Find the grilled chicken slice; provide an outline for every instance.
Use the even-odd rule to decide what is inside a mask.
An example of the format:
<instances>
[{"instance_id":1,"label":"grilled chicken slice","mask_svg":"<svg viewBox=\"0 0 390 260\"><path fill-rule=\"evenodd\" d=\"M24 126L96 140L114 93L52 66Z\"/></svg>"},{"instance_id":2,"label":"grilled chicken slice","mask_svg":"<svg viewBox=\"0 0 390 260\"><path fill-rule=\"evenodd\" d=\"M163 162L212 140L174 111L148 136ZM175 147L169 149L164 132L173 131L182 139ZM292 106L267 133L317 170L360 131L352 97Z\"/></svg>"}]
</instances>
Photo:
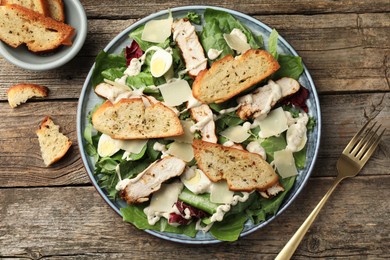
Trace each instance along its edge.
<instances>
[{"instance_id":1,"label":"grilled chicken slice","mask_svg":"<svg viewBox=\"0 0 390 260\"><path fill-rule=\"evenodd\" d=\"M280 100L295 93L299 90L300 86L299 82L292 78L285 77L280 79L275 82L270 80L267 85L257 88L253 93L245 95L237 99L237 102L241 105L237 112L237 113L241 119L246 120L250 118L255 118L261 116L266 116L273 106Z\"/></svg>"},{"instance_id":2,"label":"grilled chicken slice","mask_svg":"<svg viewBox=\"0 0 390 260\"><path fill-rule=\"evenodd\" d=\"M198 122L193 126L190 129L195 131L198 130L200 131L202 136L202 140L205 141L213 143L217 143L217 137L215 133L215 123L213 119L213 114L210 108L207 104L203 104L201 105L190 109L190 110L192 118Z\"/></svg>"},{"instance_id":3,"label":"grilled chicken slice","mask_svg":"<svg viewBox=\"0 0 390 260\"><path fill-rule=\"evenodd\" d=\"M109 100L113 103L115 103L121 99L124 98L130 98L132 94L132 92L130 88L126 88L125 86L117 85L113 85L106 83L101 83L96 86L94 92L98 95Z\"/></svg>"},{"instance_id":4,"label":"grilled chicken slice","mask_svg":"<svg viewBox=\"0 0 390 260\"><path fill-rule=\"evenodd\" d=\"M149 200L149 196L153 193L157 191L161 188L161 184L169 179L182 174L185 168L186 164L183 160L171 156L167 156L162 159L155 162L142 172L135 178L127 181L127 185L121 190L120 195L128 204L141 203Z\"/></svg>"},{"instance_id":5,"label":"grilled chicken slice","mask_svg":"<svg viewBox=\"0 0 390 260\"><path fill-rule=\"evenodd\" d=\"M200 71L206 69L207 65L207 59L205 56L203 48L200 43L194 27L188 20L183 18L175 21L172 25L173 38L179 47L181 51L186 64L186 69L188 70L188 74L192 77L196 77Z\"/></svg>"},{"instance_id":6,"label":"grilled chicken slice","mask_svg":"<svg viewBox=\"0 0 390 260\"><path fill-rule=\"evenodd\" d=\"M269 199L267 198L271 198L275 196L280 192L284 191L284 189L279 182L269 188L265 191L261 191L260 194L263 197Z\"/></svg>"}]
</instances>

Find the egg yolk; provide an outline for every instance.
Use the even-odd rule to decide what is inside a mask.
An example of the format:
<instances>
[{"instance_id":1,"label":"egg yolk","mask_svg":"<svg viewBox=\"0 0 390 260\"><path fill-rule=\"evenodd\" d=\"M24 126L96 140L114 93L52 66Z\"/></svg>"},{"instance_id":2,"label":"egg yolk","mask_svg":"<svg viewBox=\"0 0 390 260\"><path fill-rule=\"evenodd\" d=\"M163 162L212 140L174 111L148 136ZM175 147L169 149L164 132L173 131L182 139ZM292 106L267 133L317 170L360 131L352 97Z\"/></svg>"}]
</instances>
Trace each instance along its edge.
<instances>
[{"instance_id":1,"label":"egg yolk","mask_svg":"<svg viewBox=\"0 0 390 260\"><path fill-rule=\"evenodd\" d=\"M201 177L198 171L196 170L195 169L195 173L189 180L188 178L187 182L189 185L197 184L200 180Z\"/></svg>"},{"instance_id":2,"label":"egg yolk","mask_svg":"<svg viewBox=\"0 0 390 260\"><path fill-rule=\"evenodd\" d=\"M163 75L165 71L166 65L163 59L159 58L156 58L151 65L151 71L152 71L154 75L158 76L162 76Z\"/></svg>"}]
</instances>

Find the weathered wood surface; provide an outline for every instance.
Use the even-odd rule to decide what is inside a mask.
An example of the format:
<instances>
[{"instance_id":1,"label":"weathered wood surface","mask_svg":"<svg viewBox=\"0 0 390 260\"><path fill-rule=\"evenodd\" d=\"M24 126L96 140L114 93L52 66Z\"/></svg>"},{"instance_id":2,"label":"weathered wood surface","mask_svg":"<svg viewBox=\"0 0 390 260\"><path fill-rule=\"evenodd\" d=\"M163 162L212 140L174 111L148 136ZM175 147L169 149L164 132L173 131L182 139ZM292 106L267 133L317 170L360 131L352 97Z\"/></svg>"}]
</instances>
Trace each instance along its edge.
<instances>
[{"instance_id":1,"label":"weathered wood surface","mask_svg":"<svg viewBox=\"0 0 390 260\"><path fill-rule=\"evenodd\" d=\"M86 43L80 52L72 61L61 68L45 72L34 72L21 69L0 58L0 258L102 259L129 258L139 259L182 258L186 256L196 259L212 258L225 259L273 259L329 188L336 173L335 163L345 145L364 122L369 119L379 120L390 130L390 4L389 0L359 1L257 1L253 0L227 1L154 1L150 3L139 1L100 1L82 0L88 19L89 28ZM172 243L151 236L123 222L103 201L90 183L79 154L76 127L76 114L78 98L86 76L94 61L94 57L115 36L137 20L154 12L176 6L201 4L214 5L230 8L249 14L276 29L297 51L310 71L319 93L323 120L320 152L311 178L295 202L280 216L268 226L236 242L204 246L191 246ZM389 221L390 149L390 131L388 130L373 157L357 177L343 182L337 189L298 249L293 259L390 259ZM45 167L41 158L35 131L45 115L51 115L62 131L72 139L73 145L66 157L52 167ZM12 110L6 102L6 91L10 85L27 82L49 86L50 92L48 99L30 102Z\"/></svg>"},{"instance_id":2,"label":"weathered wood surface","mask_svg":"<svg viewBox=\"0 0 390 260\"><path fill-rule=\"evenodd\" d=\"M236 242L211 245L193 246L183 245L161 240L141 231L126 223L107 206L92 187L38 188L14 189L0 189L1 218L0 227L0 257L19 257L35 259L46 258L67 258L71 259L96 258L117 259L121 258L144 259L179 259L189 255L193 259L273 259L285 243L330 186L331 180L322 178L316 178L311 180L291 207L267 226ZM390 257L388 232L390 227L388 219L390 212L388 204L390 177L375 177L359 177L347 180L339 186L303 241L294 259L309 258L335 258L352 257L356 259L385 259ZM383 197L372 204L373 198L378 198L379 193Z\"/></svg>"},{"instance_id":3,"label":"weathered wood surface","mask_svg":"<svg viewBox=\"0 0 390 260\"><path fill-rule=\"evenodd\" d=\"M310 71L320 93L327 93L337 91L386 91L390 90L389 76L390 72L390 42L386 39L390 38L390 13L352 14L325 14L309 16L305 15L254 16L277 30L297 51ZM133 23L135 19L115 20L89 20L89 30L86 42L79 55L63 67L44 73L28 71L9 64L4 60L0 59L0 100L6 100L6 89L12 85L24 81L48 86L51 91L48 99L59 99L78 98L81 88L98 52L102 49L120 32ZM74 73L74 66L79 68L78 73Z\"/></svg>"},{"instance_id":4,"label":"weathered wood surface","mask_svg":"<svg viewBox=\"0 0 390 260\"><path fill-rule=\"evenodd\" d=\"M0 109L3 115L2 121L3 125L0 129L0 149L1 153L0 162L0 187L43 186L85 184L90 183L80 158L75 124L76 118L77 102L56 102L56 106L48 112L47 110L53 102L29 102L15 109L10 108L7 103L0 103ZM346 144L356 131L365 121L374 119L384 123L382 124L390 130L390 93L373 93L354 95L322 95L320 101L322 110L323 128L321 142L321 148L313 177L335 176L335 162ZM35 131L46 114L52 116L53 120L61 126L61 130L73 141L72 147L66 158L53 166L48 168L43 164ZM390 167L390 131L388 131L383 138L376 153L367 165L370 170L363 170L362 175L388 175ZM345 104L353 104L353 111L345 108Z\"/></svg>"}]
</instances>

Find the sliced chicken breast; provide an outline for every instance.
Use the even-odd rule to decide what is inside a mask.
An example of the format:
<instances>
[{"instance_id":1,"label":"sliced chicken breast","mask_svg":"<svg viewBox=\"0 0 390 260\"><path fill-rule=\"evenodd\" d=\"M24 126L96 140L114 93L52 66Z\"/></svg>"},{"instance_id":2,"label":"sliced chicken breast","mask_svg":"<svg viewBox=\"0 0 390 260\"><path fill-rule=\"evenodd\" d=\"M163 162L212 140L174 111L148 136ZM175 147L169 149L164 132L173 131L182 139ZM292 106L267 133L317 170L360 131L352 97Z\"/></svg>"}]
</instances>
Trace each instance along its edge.
<instances>
[{"instance_id":1,"label":"sliced chicken breast","mask_svg":"<svg viewBox=\"0 0 390 260\"><path fill-rule=\"evenodd\" d=\"M280 79L275 82L270 80L267 85L257 88L253 93L245 95L237 99L237 102L241 105L237 112L237 113L241 119L246 120L250 118L255 118L263 115L266 116L273 106L280 100L295 93L299 90L300 86L299 82L292 78L285 77Z\"/></svg>"},{"instance_id":2,"label":"sliced chicken breast","mask_svg":"<svg viewBox=\"0 0 390 260\"><path fill-rule=\"evenodd\" d=\"M121 99L124 98L129 98L132 96L132 92L130 88L126 88L119 85L113 85L106 83L99 83L95 88L95 93L100 96L107 99L113 103L115 103Z\"/></svg>"},{"instance_id":3,"label":"sliced chicken breast","mask_svg":"<svg viewBox=\"0 0 390 260\"><path fill-rule=\"evenodd\" d=\"M265 198L268 198L276 196L279 192L283 192L284 190L284 189L279 182L269 188L265 191L260 192L260 195Z\"/></svg>"},{"instance_id":4,"label":"sliced chicken breast","mask_svg":"<svg viewBox=\"0 0 390 260\"><path fill-rule=\"evenodd\" d=\"M204 70L207 66L207 62L202 45L200 43L194 27L187 19L180 19L173 22L172 27L173 37L180 49L184 58L188 72L191 77L196 77L200 71Z\"/></svg>"},{"instance_id":5,"label":"sliced chicken breast","mask_svg":"<svg viewBox=\"0 0 390 260\"><path fill-rule=\"evenodd\" d=\"M120 195L128 204L141 203L149 200L149 196L153 193L157 191L161 188L161 184L169 179L182 174L185 168L186 164L183 160L171 156L167 156L162 159L155 162L146 169L135 178L134 179L130 179L128 183L125 187L120 193Z\"/></svg>"},{"instance_id":6,"label":"sliced chicken breast","mask_svg":"<svg viewBox=\"0 0 390 260\"><path fill-rule=\"evenodd\" d=\"M203 104L201 105L190 109L190 110L192 118L197 122L192 128L194 130L198 130L200 131L202 136L202 140L205 141L213 143L217 143L217 137L215 133L215 123L213 119L213 114L210 108L207 104Z\"/></svg>"}]
</instances>

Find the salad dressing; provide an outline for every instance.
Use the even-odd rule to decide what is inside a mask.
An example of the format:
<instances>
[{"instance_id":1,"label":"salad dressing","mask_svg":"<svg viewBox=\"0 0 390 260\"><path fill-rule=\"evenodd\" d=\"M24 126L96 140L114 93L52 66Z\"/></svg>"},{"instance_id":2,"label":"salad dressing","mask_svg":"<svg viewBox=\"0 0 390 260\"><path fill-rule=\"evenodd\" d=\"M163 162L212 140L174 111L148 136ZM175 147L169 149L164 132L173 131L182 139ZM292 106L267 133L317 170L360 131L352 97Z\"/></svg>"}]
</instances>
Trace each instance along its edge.
<instances>
[{"instance_id":1,"label":"salad dressing","mask_svg":"<svg viewBox=\"0 0 390 260\"><path fill-rule=\"evenodd\" d=\"M203 119L192 126L190 127L190 131L191 133L195 133L197 131L201 131L209 122L214 121L214 117L212 113L211 115L208 115L205 117Z\"/></svg>"},{"instance_id":2,"label":"salad dressing","mask_svg":"<svg viewBox=\"0 0 390 260\"><path fill-rule=\"evenodd\" d=\"M219 50L211 48L211 49L208 50L207 55L210 60L214 60L219 57L219 56L222 52L223 51Z\"/></svg>"},{"instance_id":3,"label":"salad dressing","mask_svg":"<svg viewBox=\"0 0 390 260\"><path fill-rule=\"evenodd\" d=\"M291 125L287 131L286 137L287 145L286 149L291 151L294 152L300 151L304 146L307 140L307 135L306 137L307 130L306 126L308 122L308 117L306 113L300 113L299 118L296 119L296 123Z\"/></svg>"},{"instance_id":4,"label":"salad dressing","mask_svg":"<svg viewBox=\"0 0 390 260\"><path fill-rule=\"evenodd\" d=\"M266 153L264 149L260 144L258 141L252 141L247 145L246 150L252 153L254 153L259 154L265 161L266 159Z\"/></svg>"},{"instance_id":5,"label":"salad dressing","mask_svg":"<svg viewBox=\"0 0 390 260\"><path fill-rule=\"evenodd\" d=\"M215 213L210 217L211 222L222 221L224 216L231 208L231 206L233 206L237 205L238 202L244 202L249 198L249 194L251 193L245 192L240 192L242 193L242 197L238 195L234 195L232 198L232 200L228 203L218 206Z\"/></svg>"},{"instance_id":6,"label":"salad dressing","mask_svg":"<svg viewBox=\"0 0 390 260\"><path fill-rule=\"evenodd\" d=\"M223 109L219 111L219 114L222 115L232 112L236 111L241 105L242 104L239 104L235 107L230 108L226 109Z\"/></svg>"},{"instance_id":7,"label":"salad dressing","mask_svg":"<svg viewBox=\"0 0 390 260\"><path fill-rule=\"evenodd\" d=\"M196 63L192 66L183 70L179 71L178 73L179 77L180 77L187 73L188 71L193 70L197 68L208 61L208 59L206 58L202 60L201 60L197 63Z\"/></svg>"}]
</instances>

